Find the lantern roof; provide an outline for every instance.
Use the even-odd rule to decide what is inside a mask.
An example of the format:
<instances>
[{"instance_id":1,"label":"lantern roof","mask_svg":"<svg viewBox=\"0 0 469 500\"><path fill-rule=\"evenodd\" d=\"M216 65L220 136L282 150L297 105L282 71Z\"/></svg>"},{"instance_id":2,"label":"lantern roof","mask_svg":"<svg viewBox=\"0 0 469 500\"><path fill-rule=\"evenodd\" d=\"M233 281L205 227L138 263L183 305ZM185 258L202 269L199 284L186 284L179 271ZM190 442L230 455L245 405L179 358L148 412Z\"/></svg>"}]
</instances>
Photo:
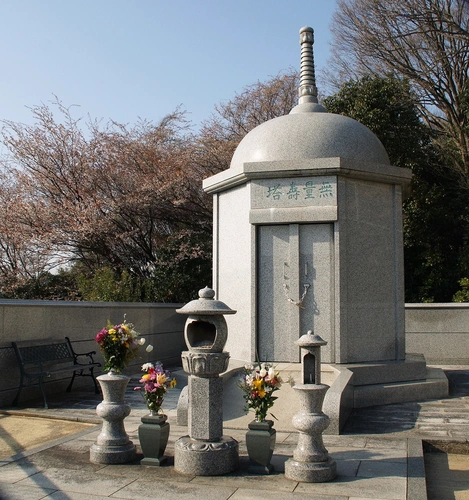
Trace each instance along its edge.
<instances>
[{"instance_id":1,"label":"lantern roof","mask_svg":"<svg viewBox=\"0 0 469 500\"><path fill-rule=\"evenodd\" d=\"M308 330L307 334L301 336L295 343L298 346L305 349L313 347L318 347L326 345L327 341L323 340L319 335L314 334L312 330Z\"/></svg>"},{"instance_id":2,"label":"lantern roof","mask_svg":"<svg viewBox=\"0 0 469 500\"><path fill-rule=\"evenodd\" d=\"M222 302L214 299L215 291L208 287L199 290L199 299L193 300L186 304L181 308L176 310L177 313L191 315L214 315L233 314L237 313Z\"/></svg>"}]
</instances>

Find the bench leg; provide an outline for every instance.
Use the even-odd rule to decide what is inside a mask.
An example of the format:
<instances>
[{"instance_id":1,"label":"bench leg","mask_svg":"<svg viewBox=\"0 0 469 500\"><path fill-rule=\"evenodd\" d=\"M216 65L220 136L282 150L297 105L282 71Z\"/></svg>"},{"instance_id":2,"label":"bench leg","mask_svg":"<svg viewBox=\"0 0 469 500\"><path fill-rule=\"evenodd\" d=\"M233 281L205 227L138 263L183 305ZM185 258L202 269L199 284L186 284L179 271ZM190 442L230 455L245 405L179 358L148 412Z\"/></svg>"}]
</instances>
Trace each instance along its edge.
<instances>
[{"instance_id":1,"label":"bench leg","mask_svg":"<svg viewBox=\"0 0 469 500\"><path fill-rule=\"evenodd\" d=\"M76 371L74 371L73 375L69 384L66 390L66 392L71 392L72 386L75 379L76 373Z\"/></svg>"},{"instance_id":2,"label":"bench leg","mask_svg":"<svg viewBox=\"0 0 469 500\"><path fill-rule=\"evenodd\" d=\"M94 367L90 367L92 368L89 368L90 373L89 374L83 373L83 369L81 372L74 371L72 378L66 390L66 392L71 392L72 386L74 382L76 375L84 376L88 377L89 375L92 379L94 384L95 390L95 394L100 394L100 392L94 373Z\"/></svg>"},{"instance_id":3,"label":"bench leg","mask_svg":"<svg viewBox=\"0 0 469 500\"><path fill-rule=\"evenodd\" d=\"M48 409L48 406L45 393L44 390L42 382L42 378L39 378L39 386L43 397L44 403L44 408L47 409Z\"/></svg>"},{"instance_id":4,"label":"bench leg","mask_svg":"<svg viewBox=\"0 0 469 500\"><path fill-rule=\"evenodd\" d=\"M95 394L100 394L100 390L98 386L97 381L94 374L94 367L93 367L91 368L90 369L90 375L92 378L94 383L95 389Z\"/></svg>"},{"instance_id":5,"label":"bench leg","mask_svg":"<svg viewBox=\"0 0 469 500\"><path fill-rule=\"evenodd\" d=\"M21 377L20 385L17 392L15 397L12 403L12 406L15 407L18 405L19 398L22 391L23 385L23 377Z\"/></svg>"}]
</instances>

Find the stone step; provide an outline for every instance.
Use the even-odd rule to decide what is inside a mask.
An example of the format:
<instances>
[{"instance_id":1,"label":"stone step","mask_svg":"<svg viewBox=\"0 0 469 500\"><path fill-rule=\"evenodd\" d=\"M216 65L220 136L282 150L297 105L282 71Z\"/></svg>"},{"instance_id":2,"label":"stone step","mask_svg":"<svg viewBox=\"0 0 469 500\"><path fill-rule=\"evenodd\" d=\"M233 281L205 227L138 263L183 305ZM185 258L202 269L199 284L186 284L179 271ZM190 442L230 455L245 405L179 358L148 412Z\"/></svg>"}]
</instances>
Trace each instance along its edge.
<instances>
[{"instance_id":1,"label":"stone step","mask_svg":"<svg viewBox=\"0 0 469 500\"><path fill-rule=\"evenodd\" d=\"M404 360L373 363L374 362L334 365L340 368L346 368L353 372L353 384L355 387L363 385L382 384L421 380L426 378L426 371L427 367L425 357L421 354L412 354L408 353Z\"/></svg>"},{"instance_id":2,"label":"stone step","mask_svg":"<svg viewBox=\"0 0 469 500\"><path fill-rule=\"evenodd\" d=\"M427 378L422 380L405 382L389 383L355 386L353 392L353 408L362 408L389 404L437 399L447 397L448 393L448 380L442 371L438 369L427 368Z\"/></svg>"}]
</instances>

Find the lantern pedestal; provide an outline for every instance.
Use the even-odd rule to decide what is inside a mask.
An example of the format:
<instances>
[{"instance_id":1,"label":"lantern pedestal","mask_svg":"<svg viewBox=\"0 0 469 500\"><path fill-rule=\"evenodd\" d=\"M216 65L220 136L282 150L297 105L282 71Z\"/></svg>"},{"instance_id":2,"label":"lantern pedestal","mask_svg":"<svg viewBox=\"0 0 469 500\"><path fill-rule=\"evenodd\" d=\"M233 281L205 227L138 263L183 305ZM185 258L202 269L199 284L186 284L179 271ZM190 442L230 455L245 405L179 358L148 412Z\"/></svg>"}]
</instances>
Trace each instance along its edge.
<instances>
[{"instance_id":1,"label":"lantern pedestal","mask_svg":"<svg viewBox=\"0 0 469 500\"><path fill-rule=\"evenodd\" d=\"M188 423L189 435L181 437L175 444L175 468L179 473L194 475L213 476L226 474L235 470L238 466L239 459L238 450L238 442L229 436L223 436L223 381L219 374L228 368L229 354L225 352L217 353L205 353L184 351L181 355L184 370L191 374L188 379L189 393Z\"/></svg>"},{"instance_id":2,"label":"lantern pedestal","mask_svg":"<svg viewBox=\"0 0 469 500\"><path fill-rule=\"evenodd\" d=\"M238 442L229 436L223 436L215 442L205 441L191 438L190 436L182 436L175 444L175 470L183 474L206 476L211 476L224 475L237 469L239 460L238 451Z\"/></svg>"}]
</instances>

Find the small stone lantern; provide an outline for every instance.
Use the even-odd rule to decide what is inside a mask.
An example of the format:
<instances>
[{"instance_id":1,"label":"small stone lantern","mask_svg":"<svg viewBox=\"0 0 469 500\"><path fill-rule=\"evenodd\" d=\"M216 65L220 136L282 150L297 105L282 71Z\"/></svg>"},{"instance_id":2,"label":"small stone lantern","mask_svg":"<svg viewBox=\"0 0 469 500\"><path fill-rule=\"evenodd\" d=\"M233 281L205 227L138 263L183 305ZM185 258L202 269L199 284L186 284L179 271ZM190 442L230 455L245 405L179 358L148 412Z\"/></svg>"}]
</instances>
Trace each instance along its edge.
<instances>
[{"instance_id":1,"label":"small stone lantern","mask_svg":"<svg viewBox=\"0 0 469 500\"><path fill-rule=\"evenodd\" d=\"M321 385L321 346L328 344L320 336L316 335L310 330L295 343L301 348L301 360L302 366L303 384L312 384Z\"/></svg>"},{"instance_id":2,"label":"small stone lantern","mask_svg":"<svg viewBox=\"0 0 469 500\"><path fill-rule=\"evenodd\" d=\"M238 442L228 436L223 436L223 381L219 374L227 370L230 356L228 352L223 351L228 333L226 322L223 315L237 313L222 302L214 299L215 292L207 287L199 291L199 299L190 302L175 312L188 315L185 326L184 333L186 344L189 350L181 353L183 369L189 374L188 387L188 427L189 435L181 437L175 444L175 469L181 473L195 475L221 475L231 472L237 468L239 459Z\"/></svg>"},{"instance_id":3,"label":"small stone lantern","mask_svg":"<svg viewBox=\"0 0 469 500\"><path fill-rule=\"evenodd\" d=\"M328 452L323 443L322 434L329 424L329 417L322 412L323 401L329 386L321 383L321 371L320 348L328 343L314 333L309 331L294 343L301 347L302 371L303 383L294 385L293 389L297 391L300 399L300 411L293 416L292 424L299 432L298 444L293 455L285 464L285 476L290 479L302 482L326 482L335 478L337 474L336 469L336 463L329 457Z\"/></svg>"}]
</instances>

